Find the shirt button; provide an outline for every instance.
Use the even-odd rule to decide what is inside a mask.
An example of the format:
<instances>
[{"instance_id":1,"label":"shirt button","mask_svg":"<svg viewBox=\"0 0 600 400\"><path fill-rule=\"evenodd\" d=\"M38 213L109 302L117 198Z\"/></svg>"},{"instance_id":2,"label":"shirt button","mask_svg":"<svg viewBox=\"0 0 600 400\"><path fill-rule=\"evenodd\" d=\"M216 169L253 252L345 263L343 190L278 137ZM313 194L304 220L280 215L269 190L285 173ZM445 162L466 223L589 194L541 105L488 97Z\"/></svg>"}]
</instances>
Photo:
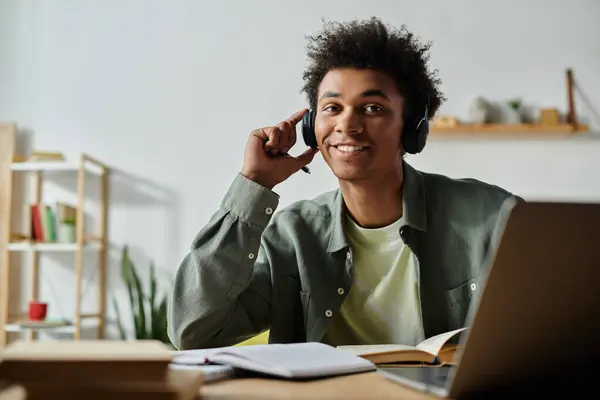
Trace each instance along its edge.
<instances>
[{"instance_id":1,"label":"shirt button","mask_svg":"<svg viewBox=\"0 0 600 400\"><path fill-rule=\"evenodd\" d=\"M344 293L344 289L340 287L341 288L337 288L339 289L337 290L340 295L343 295Z\"/></svg>"},{"instance_id":2,"label":"shirt button","mask_svg":"<svg viewBox=\"0 0 600 400\"><path fill-rule=\"evenodd\" d=\"M265 212L267 215L271 215L273 213L273 209L271 207L267 207L265 210Z\"/></svg>"},{"instance_id":3,"label":"shirt button","mask_svg":"<svg viewBox=\"0 0 600 400\"><path fill-rule=\"evenodd\" d=\"M331 317L332 315L332 311L328 309L328 310L325 311L326 318L327 317Z\"/></svg>"},{"instance_id":4,"label":"shirt button","mask_svg":"<svg viewBox=\"0 0 600 400\"><path fill-rule=\"evenodd\" d=\"M252 253L249 253L248 257L250 258L248 259L252 259L256 256Z\"/></svg>"},{"instance_id":5,"label":"shirt button","mask_svg":"<svg viewBox=\"0 0 600 400\"><path fill-rule=\"evenodd\" d=\"M347 254L347 259L350 260L352 256L350 251L348 251Z\"/></svg>"},{"instance_id":6,"label":"shirt button","mask_svg":"<svg viewBox=\"0 0 600 400\"><path fill-rule=\"evenodd\" d=\"M475 283L471 283L470 288L472 291L476 290L476 285Z\"/></svg>"}]
</instances>

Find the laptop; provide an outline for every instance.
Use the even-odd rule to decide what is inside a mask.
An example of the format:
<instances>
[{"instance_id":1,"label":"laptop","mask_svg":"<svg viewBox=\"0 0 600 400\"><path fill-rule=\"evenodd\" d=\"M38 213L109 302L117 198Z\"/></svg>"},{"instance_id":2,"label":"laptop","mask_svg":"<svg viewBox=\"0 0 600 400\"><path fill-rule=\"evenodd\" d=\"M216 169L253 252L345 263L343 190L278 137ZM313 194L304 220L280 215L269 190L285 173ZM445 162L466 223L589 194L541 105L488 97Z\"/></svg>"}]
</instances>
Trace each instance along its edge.
<instances>
[{"instance_id":1,"label":"laptop","mask_svg":"<svg viewBox=\"0 0 600 400\"><path fill-rule=\"evenodd\" d=\"M492 246L495 250L487 262L487 275L478 299L471 306L466 323L469 328L460 340L460 346L455 356L456 366L428 367L382 367L377 371L391 380L439 397L456 398L484 394L541 391L553 392L561 387L597 385L600 361L600 204L545 202L518 202L509 206L506 218L499 220Z\"/></svg>"}]
</instances>

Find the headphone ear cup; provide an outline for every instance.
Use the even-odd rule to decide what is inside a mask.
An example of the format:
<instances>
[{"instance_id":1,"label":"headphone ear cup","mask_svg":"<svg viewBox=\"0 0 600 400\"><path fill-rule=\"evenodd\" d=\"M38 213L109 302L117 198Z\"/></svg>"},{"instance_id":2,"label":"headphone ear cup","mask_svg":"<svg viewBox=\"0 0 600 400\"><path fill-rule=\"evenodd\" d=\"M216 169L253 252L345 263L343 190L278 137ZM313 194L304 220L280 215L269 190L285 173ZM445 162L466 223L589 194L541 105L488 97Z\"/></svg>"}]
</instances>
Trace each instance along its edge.
<instances>
[{"instance_id":1,"label":"headphone ear cup","mask_svg":"<svg viewBox=\"0 0 600 400\"><path fill-rule=\"evenodd\" d=\"M314 126L315 118L315 114L313 110L309 110L303 115L302 126L302 133L305 144L309 147L317 149L318 147Z\"/></svg>"},{"instance_id":2,"label":"headphone ear cup","mask_svg":"<svg viewBox=\"0 0 600 400\"><path fill-rule=\"evenodd\" d=\"M424 148L426 144L428 137L429 130L428 111L426 106L425 116L421 118L414 130L410 130L410 124L407 128L409 129L404 129L403 136L403 148L405 152L412 154L417 154L421 152Z\"/></svg>"},{"instance_id":3,"label":"headphone ear cup","mask_svg":"<svg viewBox=\"0 0 600 400\"><path fill-rule=\"evenodd\" d=\"M415 144L415 138L417 133L406 127L403 129L402 136L402 147L405 152L411 154L415 154L416 145Z\"/></svg>"},{"instance_id":4,"label":"headphone ear cup","mask_svg":"<svg viewBox=\"0 0 600 400\"><path fill-rule=\"evenodd\" d=\"M416 150L415 154L421 152L424 148L426 144L428 138L429 128L429 123L427 118L423 118L420 122L416 130L415 145L415 150Z\"/></svg>"}]
</instances>

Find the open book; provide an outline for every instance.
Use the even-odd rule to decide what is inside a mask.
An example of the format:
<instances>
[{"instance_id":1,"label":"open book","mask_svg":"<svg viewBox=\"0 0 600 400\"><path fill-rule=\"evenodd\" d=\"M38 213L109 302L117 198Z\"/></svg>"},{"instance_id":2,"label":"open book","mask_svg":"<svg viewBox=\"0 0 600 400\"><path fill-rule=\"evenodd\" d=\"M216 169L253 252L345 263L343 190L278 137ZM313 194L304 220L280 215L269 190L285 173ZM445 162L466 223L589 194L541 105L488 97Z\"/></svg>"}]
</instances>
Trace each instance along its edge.
<instances>
[{"instance_id":1,"label":"open book","mask_svg":"<svg viewBox=\"0 0 600 400\"><path fill-rule=\"evenodd\" d=\"M306 343L272 344L227 347L210 349L179 351L175 352L172 360L173 364L197 365L202 364L219 364L228 365L238 369L282 378L295 379L304 379L372 371L376 369L375 364L366 359L351 353L340 351L331 346L316 342Z\"/></svg>"},{"instance_id":2,"label":"open book","mask_svg":"<svg viewBox=\"0 0 600 400\"><path fill-rule=\"evenodd\" d=\"M366 345L346 346L338 346L337 349L359 356L368 360L377 365L384 364L406 363L429 364L455 364L455 354L458 347L457 343L461 335L467 328L462 328L433 336L414 346L391 344Z\"/></svg>"}]
</instances>

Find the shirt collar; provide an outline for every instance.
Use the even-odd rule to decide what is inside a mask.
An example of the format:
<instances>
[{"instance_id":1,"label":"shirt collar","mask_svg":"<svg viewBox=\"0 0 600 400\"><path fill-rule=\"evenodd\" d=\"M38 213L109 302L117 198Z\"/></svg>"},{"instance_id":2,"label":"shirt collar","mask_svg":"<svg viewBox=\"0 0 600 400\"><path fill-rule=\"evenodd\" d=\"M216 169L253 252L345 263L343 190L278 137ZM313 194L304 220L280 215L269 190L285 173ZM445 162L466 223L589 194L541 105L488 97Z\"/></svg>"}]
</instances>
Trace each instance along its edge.
<instances>
[{"instance_id":1,"label":"shirt collar","mask_svg":"<svg viewBox=\"0 0 600 400\"><path fill-rule=\"evenodd\" d=\"M425 191L422 174L403 160L403 215L405 224L421 231L425 232L427 229L427 217ZM347 247L348 243L343 226L345 207L341 190L338 189L335 198L332 219L332 230L328 246L328 252L335 252Z\"/></svg>"}]
</instances>

